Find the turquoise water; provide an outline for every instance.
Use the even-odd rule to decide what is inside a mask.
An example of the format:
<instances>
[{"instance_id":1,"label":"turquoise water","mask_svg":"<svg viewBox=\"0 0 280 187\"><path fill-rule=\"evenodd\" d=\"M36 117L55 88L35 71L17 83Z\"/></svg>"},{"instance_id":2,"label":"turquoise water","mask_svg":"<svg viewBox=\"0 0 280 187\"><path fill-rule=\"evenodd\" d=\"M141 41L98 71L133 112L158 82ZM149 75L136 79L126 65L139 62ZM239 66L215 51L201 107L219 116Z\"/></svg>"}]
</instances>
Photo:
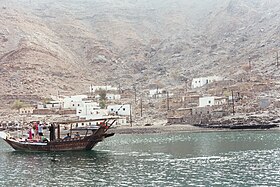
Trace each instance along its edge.
<instances>
[{"instance_id":1,"label":"turquoise water","mask_svg":"<svg viewBox=\"0 0 280 187\"><path fill-rule=\"evenodd\" d=\"M0 142L0 186L280 186L280 132L264 131L247 132L227 132L193 133L157 134L133 135L117 135L107 139L96 147L93 151L77 152L51 153L26 153L13 151L2 139Z\"/></svg>"}]
</instances>

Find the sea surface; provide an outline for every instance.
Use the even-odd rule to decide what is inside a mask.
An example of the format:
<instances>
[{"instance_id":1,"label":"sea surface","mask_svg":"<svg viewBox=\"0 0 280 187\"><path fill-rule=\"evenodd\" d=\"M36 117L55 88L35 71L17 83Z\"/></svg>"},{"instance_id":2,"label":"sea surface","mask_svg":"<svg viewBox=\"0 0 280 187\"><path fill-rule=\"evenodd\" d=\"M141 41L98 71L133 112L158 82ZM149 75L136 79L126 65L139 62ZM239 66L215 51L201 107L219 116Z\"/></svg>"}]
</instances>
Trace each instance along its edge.
<instances>
[{"instance_id":1,"label":"sea surface","mask_svg":"<svg viewBox=\"0 0 280 187\"><path fill-rule=\"evenodd\" d=\"M96 147L92 151L76 152L50 153L32 153L16 152L11 148L2 140L0 140L0 186L108 186L227 186L280 186L280 133L273 131L237 131L235 132L181 133L159 134L129 135L116 135L107 139Z\"/></svg>"}]
</instances>

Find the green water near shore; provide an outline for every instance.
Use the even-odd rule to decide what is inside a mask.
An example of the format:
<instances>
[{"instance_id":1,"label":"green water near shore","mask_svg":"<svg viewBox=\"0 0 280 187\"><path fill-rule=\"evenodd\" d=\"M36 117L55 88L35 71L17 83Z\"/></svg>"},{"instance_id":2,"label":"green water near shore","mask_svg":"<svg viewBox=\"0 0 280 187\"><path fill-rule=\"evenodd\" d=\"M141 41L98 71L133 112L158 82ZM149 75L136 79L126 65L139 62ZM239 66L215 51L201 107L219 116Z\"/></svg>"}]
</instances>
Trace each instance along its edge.
<instances>
[{"instance_id":1,"label":"green water near shore","mask_svg":"<svg viewBox=\"0 0 280 187\"><path fill-rule=\"evenodd\" d=\"M192 133L151 134L139 135L116 135L99 144L94 150L82 152L44 153L30 153L16 152L11 148L2 140L0 142L0 186L260 186L280 186L280 133L271 131L243 131L241 132L226 132Z\"/></svg>"}]
</instances>

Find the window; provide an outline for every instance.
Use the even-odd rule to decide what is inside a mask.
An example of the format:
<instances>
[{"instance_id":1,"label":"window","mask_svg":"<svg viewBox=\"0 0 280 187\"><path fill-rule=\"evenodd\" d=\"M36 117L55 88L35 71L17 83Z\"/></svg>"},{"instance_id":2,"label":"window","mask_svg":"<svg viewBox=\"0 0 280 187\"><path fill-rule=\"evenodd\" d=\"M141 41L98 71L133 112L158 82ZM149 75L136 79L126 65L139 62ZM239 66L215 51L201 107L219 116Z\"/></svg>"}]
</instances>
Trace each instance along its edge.
<instances>
[{"instance_id":1,"label":"window","mask_svg":"<svg viewBox=\"0 0 280 187\"><path fill-rule=\"evenodd\" d=\"M113 111L113 108L111 108L111 111Z\"/></svg>"},{"instance_id":2,"label":"window","mask_svg":"<svg viewBox=\"0 0 280 187\"><path fill-rule=\"evenodd\" d=\"M123 111L125 111L125 108L123 108Z\"/></svg>"},{"instance_id":3,"label":"window","mask_svg":"<svg viewBox=\"0 0 280 187\"><path fill-rule=\"evenodd\" d=\"M76 104L71 105L74 107L75 105Z\"/></svg>"},{"instance_id":4,"label":"window","mask_svg":"<svg viewBox=\"0 0 280 187\"><path fill-rule=\"evenodd\" d=\"M208 101L209 104L211 104L211 101Z\"/></svg>"},{"instance_id":5,"label":"window","mask_svg":"<svg viewBox=\"0 0 280 187\"><path fill-rule=\"evenodd\" d=\"M76 105L79 106L80 106L80 104Z\"/></svg>"}]
</instances>

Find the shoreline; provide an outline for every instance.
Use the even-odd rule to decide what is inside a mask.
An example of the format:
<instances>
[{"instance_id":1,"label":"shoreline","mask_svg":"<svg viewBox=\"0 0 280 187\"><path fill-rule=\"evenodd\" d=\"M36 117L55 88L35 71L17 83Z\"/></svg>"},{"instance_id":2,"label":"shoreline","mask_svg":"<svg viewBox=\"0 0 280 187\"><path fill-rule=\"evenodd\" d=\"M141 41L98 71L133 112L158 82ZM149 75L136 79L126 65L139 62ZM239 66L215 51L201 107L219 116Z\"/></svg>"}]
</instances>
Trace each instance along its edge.
<instances>
[{"instance_id":1,"label":"shoreline","mask_svg":"<svg viewBox=\"0 0 280 187\"><path fill-rule=\"evenodd\" d=\"M269 128L263 129L258 128L246 129L240 129L220 128L209 128L199 127L187 124L176 124L172 125L162 125L142 126L131 126L133 127L127 126L119 126L113 127L108 130L108 133L123 134L128 134L126 135L133 134L153 134L174 133L201 133L220 132L231 132L252 131L271 131L275 132L279 131L280 133L280 127ZM2 130L1 132L7 132L12 135L18 134L20 132L26 132L23 130L17 130L13 131L7 130Z\"/></svg>"},{"instance_id":2,"label":"shoreline","mask_svg":"<svg viewBox=\"0 0 280 187\"><path fill-rule=\"evenodd\" d=\"M279 131L280 133L280 127L271 128L267 129L239 129L219 128L210 128L196 127L191 125L183 124L178 124L174 125L170 125L162 126L164 125L148 126L135 126L131 127L129 126L117 127L109 129L108 133L123 134L146 134L165 133L188 132L192 133L213 132L230 132L251 131Z\"/></svg>"}]
</instances>

